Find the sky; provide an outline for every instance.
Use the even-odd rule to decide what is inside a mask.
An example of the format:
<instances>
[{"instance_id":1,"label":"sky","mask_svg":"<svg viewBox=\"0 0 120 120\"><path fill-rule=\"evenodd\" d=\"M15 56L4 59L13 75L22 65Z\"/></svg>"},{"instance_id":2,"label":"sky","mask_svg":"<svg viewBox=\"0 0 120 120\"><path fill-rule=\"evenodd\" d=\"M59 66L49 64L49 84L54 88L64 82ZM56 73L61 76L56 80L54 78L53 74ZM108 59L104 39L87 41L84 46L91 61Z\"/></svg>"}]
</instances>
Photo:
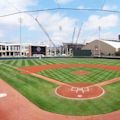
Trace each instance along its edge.
<instances>
[{"instance_id":1,"label":"sky","mask_svg":"<svg viewBox=\"0 0 120 120\"><path fill-rule=\"evenodd\" d=\"M107 10L120 11L120 1L118 0L0 0L0 38L0 42L24 43L44 44L49 45L51 46L53 43L57 45L60 45L65 42L74 43L80 43L84 44L93 40L98 39L107 39L109 40L114 39L118 40L118 36L120 33L120 13L107 12L99 11L101 12L95 11L86 11L81 9L95 9ZM59 8L72 8L79 9L81 10L64 10L60 9L52 11L43 11L27 13L23 13L9 16L5 17L1 17L3 15L9 14L22 11L49 9L54 8ZM51 40L49 40L45 33L44 32L35 20L35 18L36 18L48 34ZM80 33L78 37L79 30L81 32ZM73 36L73 32L74 34L75 32L74 37ZM51 42L52 39L53 42ZM21 28L21 33L20 31Z\"/></svg>"}]
</instances>

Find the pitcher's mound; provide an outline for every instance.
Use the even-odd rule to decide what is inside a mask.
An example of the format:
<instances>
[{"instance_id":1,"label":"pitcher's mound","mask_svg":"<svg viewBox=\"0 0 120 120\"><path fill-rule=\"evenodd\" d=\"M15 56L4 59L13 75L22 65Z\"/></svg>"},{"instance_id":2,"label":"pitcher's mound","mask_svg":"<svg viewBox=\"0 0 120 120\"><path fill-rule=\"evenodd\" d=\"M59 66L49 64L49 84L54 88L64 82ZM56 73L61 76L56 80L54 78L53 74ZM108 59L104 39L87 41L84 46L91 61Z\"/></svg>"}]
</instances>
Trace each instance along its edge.
<instances>
[{"instance_id":1,"label":"pitcher's mound","mask_svg":"<svg viewBox=\"0 0 120 120\"><path fill-rule=\"evenodd\" d=\"M93 99L97 98L101 96L105 93L104 89L102 87L93 85L88 83L71 83L73 84L63 85L56 88L55 93L60 96L65 98L72 99L82 100Z\"/></svg>"}]
</instances>

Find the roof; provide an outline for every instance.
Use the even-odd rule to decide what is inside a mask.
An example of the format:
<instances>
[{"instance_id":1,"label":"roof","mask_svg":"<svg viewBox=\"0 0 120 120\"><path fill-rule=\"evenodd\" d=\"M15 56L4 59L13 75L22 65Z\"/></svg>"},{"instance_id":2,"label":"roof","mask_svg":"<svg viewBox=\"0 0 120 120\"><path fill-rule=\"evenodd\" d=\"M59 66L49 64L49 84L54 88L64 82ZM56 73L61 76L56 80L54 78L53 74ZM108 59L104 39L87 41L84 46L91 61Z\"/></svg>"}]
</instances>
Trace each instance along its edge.
<instances>
[{"instance_id":1,"label":"roof","mask_svg":"<svg viewBox=\"0 0 120 120\"><path fill-rule=\"evenodd\" d=\"M28 46L47 46L45 45L39 44L35 43L37 44L29 43L12 43L4 42L0 42L0 45L3 45L8 46L6 45L10 46L15 45Z\"/></svg>"},{"instance_id":2,"label":"roof","mask_svg":"<svg viewBox=\"0 0 120 120\"><path fill-rule=\"evenodd\" d=\"M104 40L100 40L105 43L106 43L111 46L117 49L120 48L120 41L116 41Z\"/></svg>"}]
</instances>

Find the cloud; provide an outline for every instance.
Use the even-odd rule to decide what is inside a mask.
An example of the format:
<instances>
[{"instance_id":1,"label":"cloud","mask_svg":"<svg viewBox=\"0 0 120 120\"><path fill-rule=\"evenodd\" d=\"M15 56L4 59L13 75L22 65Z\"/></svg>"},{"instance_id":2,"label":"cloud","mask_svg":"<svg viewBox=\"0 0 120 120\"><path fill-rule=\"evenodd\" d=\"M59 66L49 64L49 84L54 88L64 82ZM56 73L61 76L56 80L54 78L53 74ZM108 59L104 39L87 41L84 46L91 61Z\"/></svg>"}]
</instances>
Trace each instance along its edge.
<instances>
[{"instance_id":1,"label":"cloud","mask_svg":"<svg viewBox=\"0 0 120 120\"><path fill-rule=\"evenodd\" d=\"M82 5L81 5L77 8L80 9L85 9L86 7Z\"/></svg>"},{"instance_id":2,"label":"cloud","mask_svg":"<svg viewBox=\"0 0 120 120\"><path fill-rule=\"evenodd\" d=\"M112 27L116 27L117 26L119 21L119 17L117 15L111 14L110 15L104 16L103 17L98 15L91 15L85 23L85 29L90 30L96 29L100 26L105 29L111 28Z\"/></svg>"},{"instance_id":3,"label":"cloud","mask_svg":"<svg viewBox=\"0 0 120 120\"><path fill-rule=\"evenodd\" d=\"M104 5L102 9L105 10L117 10L118 8L118 6L116 5Z\"/></svg>"},{"instance_id":4,"label":"cloud","mask_svg":"<svg viewBox=\"0 0 120 120\"><path fill-rule=\"evenodd\" d=\"M16 7L17 9L24 10L28 7L37 5L38 2L38 0L12 0L12 1L11 0L0 0L0 9L2 9L2 12L4 12L4 11L7 12L8 11L8 12L11 12L12 11L13 12L13 9L14 9L14 12L16 10ZM13 9L10 8L13 8ZM11 9L11 10L10 9Z\"/></svg>"},{"instance_id":5,"label":"cloud","mask_svg":"<svg viewBox=\"0 0 120 120\"><path fill-rule=\"evenodd\" d=\"M75 21L77 21L73 18L65 16L63 13L40 12L38 15L38 13L34 13L35 16L39 16L38 19L43 26L44 26L46 30L49 34L52 39L53 39L55 43L59 44L63 42L64 41L69 41L71 40L71 36L73 31L73 26L75 25ZM37 36L40 36L38 41L40 40L44 40L44 41L48 40L48 39L38 25L35 21L30 15L26 14L17 14L19 15L8 16L10 17L5 17L1 18L0 22L0 26L5 26L3 27L6 32L7 33L9 29L15 31L13 30L17 29L15 28L20 26L20 16L22 20L21 26L22 24L22 30L26 30L31 33L33 31L36 36L36 32L40 34ZM1 0L0 3L1 3L0 8L3 11L0 11L0 15L16 12L17 12L17 8L18 9L22 11L23 10L28 10L27 6L28 7L34 3L35 6L35 4L34 2L38 0L13 0L12 3L15 3L11 5L7 3L3 0ZM69 1L64 1L64 3L68 2ZM13 39L16 37L15 35ZM11 2L10 0L8 1ZM12 32L11 33L12 35Z\"/></svg>"},{"instance_id":6,"label":"cloud","mask_svg":"<svg viewBox=\"0 0 120 120\"><path fill-rule=\"evenodd\" d=\"M53 41L57 44L61 44L63 41L66 42L71 42L72 34L74 26L77 20L63 15L59 13L55 13L43 12L45 13L40 13L38 19L39 21L44 27L51 37Z\"/></svg>"},{"instance_id":7,"label":"cloud","mask_svg":"<svg viewBox=\"0 0 120 120\"><path fill-rule=\"evenodd\" d=\"M4 1L6 0L0 0L0 15L2 15L16 12L26 10L28 10L28 7L37 5L38 1L36 0L11 0L13 1L8 0ZM10 27L12 26L13 28L17 26L19 26L19 20L21 16L22 22L22 26L26 27L30 30L36 29L35 28L35 23L33 19L30 15L26 14L17 14L19 15L8 16L10 17L5 17L0 19L0 24L3 25L8 25L6 26Z\"/></svg>"},{"instance_id":8,"label":"cloud","mask_svg":"<svg viewBox=\"0 0 120 120\"><path fill-rule=\"evenodd\" d=\"M20 24L20 18L21 20L21 24L22 26L27 28L29 30L35 30L37 25L36 24L34 20L30 15L26 14L17 14L19 15L8 16L10 17L5 17L1 18L0 23L0 25L3 25L9 27L15 28L19 26Z\"/></svg>"},{"instance_id":9,"label":"cloud","mask_svg":"<svg viewBox=\"0 0 120 120\"><path fill-rule=\"evenodd\" d=\"M44 27L49 34L51 38L56 44L60 44L63 42L71 42L74 27L76 23L77 22L81 23L79 19L71 17L64 13L57 12L45 12L35 13L32 15L37 16L38 16L38 19L40 22ZM37 43L39 40L39 42L43 40L43 42L50 43L47 41L49 41L45 34L43 32L35 21L30 15L26 14L18 14L20 15L16 15L3 18L0 19L0 26L2 26L3 26L3 31L1 27L0 33L0 37L4 37L6 31L10 30L11 34L15 34L11 32L11 31L16 29L17 26L18 28L20 24L19 20L21 16L22 19L22 32L24 36L28 36L25 38L27 42L29 39L34 42L33 39L35 39ZM96 38L98 38L98 33L93 35L92 35L87 31L96 31L96 28L98 31L98 26L101 26L102 29L106 29L108 30L110 28L115 27L118 25L119 17L115 14L112 14L104 16L96 15L92 15L88 17L87 21L85 21L81 32L80 39L78 42L81 42L86 39L89 40L89 39L92 40ZM29 6L37 6L38 0L6 0L9 2L7 2L4 0L0 0L0 15L16 12L19 10L27 10L31 7ZM71 2L74 0L55 0L60 4L66 4ZM111 33L105 32L103 36L105 38L107 38L108 35L113 34ZM15 36L12 38L11 36L12 41L17 39L17 36L12 35ZM108 9L111 7L109 6L104 6L104 9ZM80 9L84 9L85 7L81 5L82 6L79 6ZM30 33L30 35L25 35L26 33ZM78 33L78 29L76 26L77 32L75 33ZM116 6L111 6L115 9ZM31 39L30 37L27 37L31 35Z\"/></svg>"},{"instance_id":10,"label":"cloud","mask_svg":"<svg viewBox=\"0 0 120 120\"><path fill-rule=\"evenodd\" d=\"M99 39L99 26L101 26L101 38L104 39L115 39L117 35L113 31L112 33L111 29L118 27L119 18L118 15L112 14L111 14L104 16L96 15L92 15L88 17L87 21L84 22L81 33L80 40L78 41L82 41L80 42L84 41L84 40L89 42L90 41L97 39Z\"/></svg>"},{"instance_id":11,"label":"cloud","mask_svg":"<svg viewBox=\"0 0 120 120\"><path fill-rule=\"evenodd\" d=\"M5 35L3 30L0 30L0 36L1 38L5 36L3 35Z\"/></svg>"},{"instance_id":12,"label":"cloud","mask_svg":"<svg viewBox=\"0 0 120 120\"><path fill-rule=\"evenodd\" d=\"M83 43L87 43L97 39L99 39L99 31L98 30L94 30L90 32L84 32L80 37L80 38L79 42ZM111 32L110 30L106 31L102 31L101 29L100 35L100 39L102 40L106 39L104 40L115 40L116 39L117 41L118 37L118 34L116 33Z\"/></svg>"},{"instance_id":13,"label":"cloud","mask_svg":"<svg viewBox=\"0 0 120 120\"><path fill-rule=\"evenodd\" d=\"M116 34L110 31L106 32L101 32L101 38L109 40L113 40L116 39L117 41L118 37L118 34Z\"/></svg>"},{"instance_id":14,"label":"cloud","mask_svg":"<svg viewBox=\"0 0 120 120\"><path fill-rule=\"evenodd\" d=\"M59 4L66 4L72 2L74 0L55 0L55 2L57 2Z\"/></svg>"}]
</instances>

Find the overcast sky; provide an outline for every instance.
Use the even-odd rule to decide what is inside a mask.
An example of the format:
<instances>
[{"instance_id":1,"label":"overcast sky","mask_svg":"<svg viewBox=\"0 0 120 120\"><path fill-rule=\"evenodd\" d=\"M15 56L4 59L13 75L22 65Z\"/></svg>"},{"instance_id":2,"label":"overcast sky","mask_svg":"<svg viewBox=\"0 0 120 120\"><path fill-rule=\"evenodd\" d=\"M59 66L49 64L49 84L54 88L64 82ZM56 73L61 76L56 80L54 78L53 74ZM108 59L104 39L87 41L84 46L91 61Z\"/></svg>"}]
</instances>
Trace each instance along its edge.
<instances>
[{"instance_id":1,"label":"overcast sky","mask_svg":"<svg viewBox=\"0 0 120 120\"><path fill-rule=\"evenodd\" d=\"M73 42L76 43L78 31L82 24L81 31L79 38L77 42L80 43L84 43L99 38L99 26L101 27L101 31L100 34L101 38L106 39L118 39L118 35L120 32L120 14L110 13L105 12L87 11L79 10L81 11L79 11L55 10L57 11L50 11L38 12L27 14L19 14L11 16L5 17L0 17L0 42L6 41L9 42L14 42L19 43L20 41L20 16L22 20L21 27L21 37L22 43L41 43L50 44L49 40L32 17L30 15L37 17L39 21L43 26L46 30L53 41L53 42L57 44L61 44L63 42L72 42L72 37L74 29L75 28L76 28L76 32L75 37ZM29 10L43 9L50 8L55 8L59 6L61 7L85 9L96 9L111 10L115 10L120 11L120 1L118 0L0 0L0 16L6 14L12 13L20 11Z\"/></svg>"}]
</instances>

